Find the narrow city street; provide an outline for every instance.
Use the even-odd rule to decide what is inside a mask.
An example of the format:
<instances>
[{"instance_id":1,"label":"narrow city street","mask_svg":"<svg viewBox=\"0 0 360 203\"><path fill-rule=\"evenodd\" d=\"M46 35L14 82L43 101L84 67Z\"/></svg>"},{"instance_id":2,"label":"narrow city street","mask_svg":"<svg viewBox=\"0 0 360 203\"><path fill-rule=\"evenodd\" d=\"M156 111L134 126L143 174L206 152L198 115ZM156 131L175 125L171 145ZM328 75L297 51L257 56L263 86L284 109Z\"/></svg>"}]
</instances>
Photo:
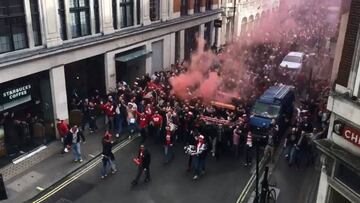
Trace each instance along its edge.
<instances>
[{"instance_id":1,"label":"narrow city street","mask_svg":"<svg viewBox=\"0 0 360 203\"><path fill-rule=\"evenodd\" d=\"M92 203L103 202L112 203L122 202L145 203L149 202L164 203L172 202L176 203L193 202L206 202L210 203L229 202L235 202L250 176L250 168L244 166L243 157L236 159L231 156L224 156L218 161L208 155L206 165L206 174L202 176L199 180L192 180L193 172L186 172L187 158L181 145L176 146L175 160L167 165L164 165L164 158L162 146L155 144L148 144L152 159L150 168L151 170L151 182L145 184L143 175L137 186L132 187L131 182L136 175L137 169L135 164L132 160L136 155L139 145L139 138L115 153L116 161L118 170L116 174L111 174L103 180L100 177L100 163L95 167L58 192L49 197L45 202L51 203L60 202L85 202ZM153 140L147 140L151 143Z\"/></svg>"},{"instance_id":2,"label":"narrow city street","mask_svg":"<svg viewBox=\"0 0 360 203\"><path fill-rule=\"evenodd\" d=\"M6 203L274 203L360 203L360 107L360 0L38 0L0 0L0 202Z\"/></svg>"}]
</instances>

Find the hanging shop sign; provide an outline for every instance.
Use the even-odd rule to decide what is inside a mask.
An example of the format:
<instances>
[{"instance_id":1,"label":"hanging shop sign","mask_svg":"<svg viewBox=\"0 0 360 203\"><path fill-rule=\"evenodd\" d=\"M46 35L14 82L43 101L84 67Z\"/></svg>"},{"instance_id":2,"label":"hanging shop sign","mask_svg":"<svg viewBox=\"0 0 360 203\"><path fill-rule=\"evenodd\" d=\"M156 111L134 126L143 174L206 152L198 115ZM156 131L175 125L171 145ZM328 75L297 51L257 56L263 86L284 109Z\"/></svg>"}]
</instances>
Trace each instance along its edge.
<instances>
[{"instance_id":1,"label":"hanging shop sign","mask_svg":"<svg viewBox=\"0 0 360 203\"><path fill-rule=\"evenodd\" d=\"M349 125L344 122L339 120L335 120L334 123L333 132L339 135L348 141L359 147L360 147L360 130L354 127Z\"/></svg>"},{"instance_id":2,"label":"hanging shop sign","mask_svg":"<svg viewBox=\"0 0 360 203\"><path fill-rule=\"evenodd\" d=\"M14 87L16 88L6 88L6 89L1 91L0 96L0 104L5 104L15 101L13 100L18 100L31 95L32 85L30 84L25 84L25 85Z\"/></svg>"}]
</instances>

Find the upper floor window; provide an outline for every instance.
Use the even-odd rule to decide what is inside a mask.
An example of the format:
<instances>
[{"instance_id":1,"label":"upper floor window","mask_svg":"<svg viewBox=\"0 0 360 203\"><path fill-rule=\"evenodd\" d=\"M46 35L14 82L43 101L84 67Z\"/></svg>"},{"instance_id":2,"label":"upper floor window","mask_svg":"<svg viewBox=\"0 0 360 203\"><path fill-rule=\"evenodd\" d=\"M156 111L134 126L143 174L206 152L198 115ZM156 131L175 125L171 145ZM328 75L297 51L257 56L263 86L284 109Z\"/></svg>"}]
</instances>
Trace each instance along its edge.
<instances>
[{"instance_id":1,"label":"upper floor window","mask_svg":"<svg viewBox=\"0 0 360 203\"><path fill-rule=\"evenodd\" d=\"M34 37L34 45L37 46L41 45L42 43L41 37L40 20L38 4L38 1L36 0L30 0L31 13L32 25Z\"/></svg>"},{"instance_id":2,"label":"upper floor window","mask_svg":"<svg viewBox=\"0 0 360 203\"><path fill-rule=\"evenodd\" d=\"M206 10L211 10L212 8L212 4L213 4L212 0L206 0Z\"/></svg>"},{"instance_id":3,"label":"upper floor window","mask_svg":"<svg viewBox=\"0 0 360 203\"><path fill-rule=\"evenodd\" d=\"M58 0L58 5L59 3L58 8L59 6L58 12L60 19L60 35L62 40L67 40L66 22L65 13L65 9L64 0Z\"/></svg>"},{"instance_id":4,"label":"upper floor window","mask_svg":"<svg viewBox=\"0 0 360 203\"><path fill-rule=\"evenodd\" d=\"M25 14L24 9L23 0L1 0L0 3L0 53L2 53L22 49L28 47Z\"/></svg>"},{"instance_id":5,"label":"upper floor window","mask_svg":"<svg viewBox=\"0 0 360 203\"><path fill-rule=\"evenodd\" d=\"M149 4L150 10L150 20L152 21L156 21L160 19L160 0L150 0L150 6Z\"/></svg>"},{"instance_id":6,"label":"upper floor window","mask_svg":"<svg viewBox=\"0 0 360 203\"><path fill-rule=\"evenodd\" d=\"M88 35L90 34L90 17L89 12L90 14L89 4L89 0L70 0L70 16L71 20L70 25L71 23L71 29L72 37L75 38Z\"/></svg>"},{"instance_id":7,"label":"upper floor window","mask_svg":"<svg viewBox=\"0 0 360 203\"><path fill-rule=\"evenodd\" d=\"M200 11L201 4L201 0L194 0L194 13L199 13Z\"/></svg>"},{"instance_id":8,"label":"upper floor window","mask_svg":"<svg viewBox=\"0 0 360 203\"><path fill-rule=\"evenodd\" d=\"M121 0L120 6L121 10L121 28L132 26L134 25L134 0Z\"/></svg>"},{"instance_id":9,"label":"upper floor window","mask_svg":"<svg viewBox=\"0 0 360 203\"><path fill-rule=\"evenodd\" d=\"M181 16L188 15L188 0L181 0L181 8L180 12Z\"/></svg>"},{"instance_id":10,"label":"upper floor window","mask_svg":"<svg viewBox=\"0 0 360 203\"><path fill-rule=\"evenodd\" d=\"M99 6L99 0L94 0L94 14L95 20L94 18L95 22L95 33L100 33L100 21Z\"/></svg>"},{"instance_id":11,"label":"upper floor window","mask_svg":"<svg viewBox=\"0 0 360 203\"><path fill-rule=\"evenodd\" d=\"M114 29L118 29L117 22L118 22L117 17L117 0L112 0L112 9L113 13L112 11L113 17L113 27Z\"/></svg>"}]
</instances>

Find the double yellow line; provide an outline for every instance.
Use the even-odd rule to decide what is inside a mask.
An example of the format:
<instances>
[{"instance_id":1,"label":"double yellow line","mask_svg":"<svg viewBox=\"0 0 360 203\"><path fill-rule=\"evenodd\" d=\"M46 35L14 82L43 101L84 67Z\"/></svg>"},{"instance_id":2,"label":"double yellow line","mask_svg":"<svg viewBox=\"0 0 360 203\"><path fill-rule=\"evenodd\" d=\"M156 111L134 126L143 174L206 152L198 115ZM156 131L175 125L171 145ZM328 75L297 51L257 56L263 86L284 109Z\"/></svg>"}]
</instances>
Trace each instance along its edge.
<instances>
[{"instance_id":1,"label":"double yellow line","mask_svg":"<svg viewBox=\"0 0 360 203\"><path fill-rule=\"evenodd\" d=\"M101 162L102 158L103 157L98 157L89 165L74 175L70 177L59 185L54 188L38 199L32 202L35 203L40 203L44 201L62 189L77 179L84 174L92 169ZM114 154L116 152L127 145L139 136L135 136L130 139L128 139L124 141L113 149Z\"/></svg>"},{"instance_id":2,"label":"double yellow line","mask_svg":"<svg viewBox=\"0 0 360 203\"><path fill-rule=\"evenodd\" d=\"M254 172L248 181L243 190L239 196L236 202L237 203L243 203L248 193L251 188L251 186L255 180L256 178L256 172ZM266 157L263 157L259 164L259 171L260 173L261 169L265 163L264 162L266 161ZM260 175L259 179L262 175L258 174Z\"/></svg>"}]
</instances>

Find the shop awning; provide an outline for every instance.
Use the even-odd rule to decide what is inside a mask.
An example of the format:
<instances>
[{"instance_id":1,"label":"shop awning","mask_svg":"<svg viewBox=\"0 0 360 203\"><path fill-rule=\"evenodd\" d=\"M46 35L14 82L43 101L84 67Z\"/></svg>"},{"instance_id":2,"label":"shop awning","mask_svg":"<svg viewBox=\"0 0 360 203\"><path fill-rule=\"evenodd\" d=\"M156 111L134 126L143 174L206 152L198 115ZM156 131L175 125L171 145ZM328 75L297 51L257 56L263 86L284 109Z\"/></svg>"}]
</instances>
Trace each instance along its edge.
<instances>
[{"instance_id":1,"label":"shop awning","mask_svg":"<svg viewBox=\"0 0 360 203\"><path fill-rule=\"evenodd\" d=\"M358 172L360 171L360 161L359 157L349 152L343 148L336 144L331 140L327 139L323 139L321 140L316 140L315 142L319 150L321 151L328 156L332 157L332 158L340 161L345 165L348 167L353 169Z\"/></svg>"},{"instance_id":2,"label":"shop awning","mask_svg":"<svg viewBox=\"0 0 360 203\"><path fill-rule=\"evenodd\" d=\"M136 51L129 53L125 55L120 56L115 58L116 61L121 62L127 62L133 60L134 60L143 56L145 56L152 53L152 51L143 50L140 50Z\"/></svg>"}]
</instances>

